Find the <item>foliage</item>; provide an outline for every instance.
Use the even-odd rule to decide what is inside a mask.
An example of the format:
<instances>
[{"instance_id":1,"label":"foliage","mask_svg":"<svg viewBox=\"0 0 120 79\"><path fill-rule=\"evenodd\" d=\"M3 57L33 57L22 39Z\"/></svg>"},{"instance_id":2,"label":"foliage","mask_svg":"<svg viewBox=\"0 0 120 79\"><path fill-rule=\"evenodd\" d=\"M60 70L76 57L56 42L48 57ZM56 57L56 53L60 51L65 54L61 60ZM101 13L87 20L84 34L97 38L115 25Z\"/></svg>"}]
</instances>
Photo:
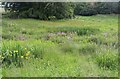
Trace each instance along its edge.
<instances>
[{"instance_id":1,"label":"foliage","mask_svg":"<svg viewBox=\"0 0 120 79\"><path fill-rule=\"evenodd\" d=\"M74 10L74 12L76 15L80 15L89 16L99 14L119 14L118 9L118 4L119 6L118 2L97 2L93 3L95 2L88 3L82 2L84 3L79 2L81 3L76 3L75 2L76 6Z\"/></svg>"},{"instance_id":2,"label":"foliage","mask_svg":"<svg viewBox=\"0 0 120 79\"><path fill-rule=\"evenodd\" d=\"M79 3L77 4L76 5L74 13L77 15L80 15L89 16L97 14L97 13L94 7L96 7L90 3Z\"/></svg>"},{"instance_id":3,"label":"foliage","mask_svg":"<svg viewBox=\"0 0 120 79\"><path fill-rule=\"evenodd\" d=\"M95 57L98 65L99 66L104 69L117 69L118 67L118 54L115 53L117 52L113 52L105 51L107 52L98 53L97 57Z\"/></svg>"},{"instance_id":4,"label":"foliage","mask_svg":"<svg viewBox=\"0 0 120 79\"><path fill-rule=\"evenodd\" d=\"M1 53L0 58L2 61L3 66L8 66L12 64L19 67L23 66L23 61L24 59L28 59L30 56L31 52L26 48L21 47L20 45L16 43L15 45L15 43L5 44L3 41L2 50L2 55Z\"/></svg>"},{"instance_id":5,"label":"foliage","mask_svg":"<svg viewBox=\"0 0 120 79\"><path fill-rule=\"evenodd\" d=\"M59 19L69 18L70 19L76 17L73 15L93 16L91 15L102 14L119 14L119 9L118 11L119 5L119 3L117 2L66 2L68 3L64 2L38 2L40 3L36 2L31 2L33 3L27 2L8 2L6 3L5 4L5 9L7 13L8 11L7 15L5 15L6 17L15 18L32 18L44 20Z\"/></svg>"},{"instance_id":6,"label":"foliage","mask_svg":"<svg viewBox=\"0 0 120 79\"><path fill-rule=\"evenodd\" d=\"M6 77L13 77L17 76L26 77L31 77L29 76L36 77L41 76L46 77L44 76L55 77L60 76L64 77L64 76L68 77L73 76L85 77L92 76L111 76L116 77L118 76L117 63L118 55L117 57L118 51L118 19L118 15L98 15L94 16L75 16L77 17L73 19L69 19L55 20L47 21L32 19L15 19L3 18L2 31L2 47L1 51L5 54L8 50L11 51L14 55L14 51L18 50L18 53L23 55L21 56L25 56L26 52L30 51L30 56L29 54L27 61L25 57L21 60L18 60L22 62L21 66L18 66L20 62L16 62L10 60L14 60L13 58L7 58L10 56L4 57L8 60L4 60L2 64L3 65L2 70L3 76ZM15 60L20 58L18 57L17 56ZM9 64L9 60L11 61L11 64ZM26 47L27 51L24 51Z\"/></svg>"},{"instance_id":7,"label":"foliage","mask_svg":"<svg viewBox=\"0 0 120 79\"><path fill-rule=\"evenodd\" d=\"M2 46L2 54L0 56L1 61L2 59L3 67L8 66L8 67L12 64L18 67L22 67L23 65L24 59L28 59L27 60L31 58L42 58L43 53L45 53L45 49L51 46L51 45L55 45L53 43L49 42L44 42L43 40L43 42L39 40L40 41L34 41L34 44L36 45L30 44L32 43L26 44L25 42L19 41L15 41L17 42L12 41L8 42L5 44L6 41L3 41Z\"/></svg>"},{"instance_id":8,"label":"foliage","mask_svg":"<svg viewBox=\"0 0 120 79\"><path fill-rule=\"evenodd\" d=\"M17 14L17 16L9 16L13 18L15 17L18 18L33 18L46 20L50 19L51 16L54 16L58 19L68 18L72 18L73 16L73 10L72 3L68 3L62 2L63 3L55 2L57 3L51 2L38 2L40 3L36 2L31 3L29 2L9 2L7 3L5 8L10 11L10 14Z\"/></svg>"},{"instance_id":9,"label":"foliage","mask_svg":"<svg viewBox=\"0 0 120 79\"><path fill-rule=\"evenodd\" d=\"M97 14L109 14L114 13L118 14L118 3L116 2L97 2L96 4L95 2L95 7L97 12L99 13Z\"/></svg>"}]
</instances>

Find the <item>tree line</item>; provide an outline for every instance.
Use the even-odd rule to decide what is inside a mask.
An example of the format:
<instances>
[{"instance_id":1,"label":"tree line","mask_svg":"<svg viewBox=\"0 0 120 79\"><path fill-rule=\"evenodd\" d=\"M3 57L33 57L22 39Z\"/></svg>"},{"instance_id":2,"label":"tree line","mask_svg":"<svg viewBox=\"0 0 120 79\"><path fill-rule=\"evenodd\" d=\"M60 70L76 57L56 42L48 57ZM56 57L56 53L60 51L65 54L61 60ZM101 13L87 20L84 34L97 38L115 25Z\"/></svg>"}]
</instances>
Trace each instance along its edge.
<instances>
[{"instance_id":1,"label":"tree line","mask_svg":"<svg viewBox=\"0 0 120 79\"><path fill-rule=\"evenodd\" d=\"M76 14L77 15L88 16L99 14L119 14L119 9L118 11L119 3L117 2L6 2L8 3L3 3L5 6L5 11L7 11L7 16L11 18L32 18L44 20L50 20L52 18L60 19L69 18L74 18Z\"/></svg>"}]
</instances>

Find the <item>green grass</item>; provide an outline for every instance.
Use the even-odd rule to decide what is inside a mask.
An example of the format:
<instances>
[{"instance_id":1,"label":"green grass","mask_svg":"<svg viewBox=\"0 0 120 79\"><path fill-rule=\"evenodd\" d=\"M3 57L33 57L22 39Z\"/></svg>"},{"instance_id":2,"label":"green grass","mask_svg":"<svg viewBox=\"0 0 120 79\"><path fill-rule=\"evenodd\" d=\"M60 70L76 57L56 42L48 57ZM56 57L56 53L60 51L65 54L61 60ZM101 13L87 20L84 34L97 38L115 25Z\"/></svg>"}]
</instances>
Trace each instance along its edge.
<instances>
[{"instance_id":1,"label":"green grass","mask_svg":"<svg viewBox=\"0 0 120 79\"><path fill-rule=\"evenodd\" d=\"M39 77L37 76L46 77L72 77L70 76L77 77L82 77L97 76L104 77L102 76L109 77L118 77L118 39L118 35L117 37L118 31L118 15L97 15L95 16L78 16L77 15L75 19L46 21L31 19L13 19L3 18L2 33L2 54L1 58L3 61L2 75L6 77L20 77L18 76L27 77ZM26 56L27 52L31 52L29 53L31 54ZM13 52L17 50L17 53Z\"/></svg>"}]
</instances>

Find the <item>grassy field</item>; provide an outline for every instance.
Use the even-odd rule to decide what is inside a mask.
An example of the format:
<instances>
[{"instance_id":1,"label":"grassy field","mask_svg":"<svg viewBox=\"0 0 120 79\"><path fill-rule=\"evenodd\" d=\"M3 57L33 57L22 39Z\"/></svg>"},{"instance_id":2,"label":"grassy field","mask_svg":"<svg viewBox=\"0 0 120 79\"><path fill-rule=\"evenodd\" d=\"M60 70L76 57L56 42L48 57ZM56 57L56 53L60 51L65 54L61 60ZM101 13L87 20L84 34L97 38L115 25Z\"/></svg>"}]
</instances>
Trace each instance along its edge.
<instances>
[{"instance_id":1,"label":"grassy field","mask_svg":"<svg viewBox=\"0 0 120 79\"><path fill-rule=\"evenodd\" d=\"M3 61L2 75L6 77L39 77L37 76L44 77L66 77L70 76L77 77L84 77L97 76L104 77L102 76L109 77L117 77L118 75L118 43L118 16L116 15L97 15L95 16L78 16L77 15L75 19L61 20L56 20L46 21L31 19L9 19L5 18L3 19L2 30L2 55L0 55L0 57Z\"/></svg>"}]
</instances>

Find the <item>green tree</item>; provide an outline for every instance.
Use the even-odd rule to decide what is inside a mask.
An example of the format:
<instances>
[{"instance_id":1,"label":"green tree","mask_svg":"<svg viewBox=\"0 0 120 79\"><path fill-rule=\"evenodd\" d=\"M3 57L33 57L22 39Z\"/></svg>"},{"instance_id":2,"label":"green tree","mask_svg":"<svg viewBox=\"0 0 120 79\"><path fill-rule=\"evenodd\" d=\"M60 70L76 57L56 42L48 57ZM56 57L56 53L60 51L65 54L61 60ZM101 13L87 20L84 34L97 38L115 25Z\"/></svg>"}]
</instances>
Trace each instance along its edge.
<instances>
[{"instance_id":1,"label":"green tree","mask_svg":"<svg viewBox=\"0 0 120 79\"><path fill-rule=\"evenodd\" d=\"M74 14L74 9L72 5L72 3L58 2L31 2L33 3L27 2L11 2L6 4L6 9L10 11L10 14L13 14L9 16L13 17L20 18L33 18L47 20L52 16L56 17L57 19L72 18Z\"/></svg>"},{"instance_id":2,"label":"green tree","mask_svg":"<svg viewBox=\"0 0 120 79\"><path fill-rule=\"evenodd\" d=\"M109 14L116 13L117 15L118 11L118 2L99 2L95 3L96 10L98 13L99 14Z\"/></svg>"},{"instance_id":3,"label":"green tree","mask_svg":"<svg viewBox=\"0 0 120 79\"><path fill-rule=\"evenodd\" d=\"M76 15L80 15L89 16L97 14L96 9L95 11L95 6L90 3L81 2L83 3L79 2L81 3L76 3L76 6L74 12Z\"/></svg>"},{"instance_id":4,"label":"green tree","mask_svg":"<svg viewBox=\"0 0 120 79\"><path fill-rule=\"evenodd\" d=\"M119 10L118 9L119 5L118 2L92 2L88 3L84 2L79 2L81 3L75 3L76 6L74 10L75 15L83 15L88 16L98 14L119 14Z\"/></svg>"}]
</instances>

